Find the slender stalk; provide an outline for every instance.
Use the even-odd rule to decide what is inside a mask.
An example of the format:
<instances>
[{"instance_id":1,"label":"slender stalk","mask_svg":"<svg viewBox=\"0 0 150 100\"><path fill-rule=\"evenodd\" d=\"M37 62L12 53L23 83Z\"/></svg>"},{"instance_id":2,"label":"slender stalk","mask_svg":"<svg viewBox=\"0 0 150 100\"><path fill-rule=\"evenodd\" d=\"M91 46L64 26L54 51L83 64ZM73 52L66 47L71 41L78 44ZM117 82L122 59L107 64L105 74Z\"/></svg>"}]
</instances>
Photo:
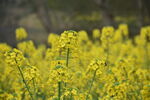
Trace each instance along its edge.
<instances>
[{"instance_id":1,"label":"slender stalk","mask_svg":"<svg viewBox=\"0 0 150 100\"><path fill-rule=\"evenodd\" d=\"M146 41L145 47L146 49L145 50L146 56L145 54L146 64L146 68L149 69L149 62L148 49L148 45Z\"/></svg>"},{"instance_id":2,"label":"slender stalk","mask_svg":"<svg viewBox=\"0 0 150 100\"><path fill-rule=\"evenodd\" d=\"M70 54L69 56L70 51L69 47L67 50L66 61L66 67L70 66L69 65L69 58ZM64 87L66 88L67 87L67 83L64 83ZM66 100L66 96L64 96L64 100Z\"/></svg>"},{"instance_id":3,"label":"slender stalk","mask_svg":"<svg viewBox=\"0 0 150 100\"><path fill-rule=\"evenodd\" d=\"M71 92L70 99L71 100L73 100L73 94Z\"/></svg>"},{"instance_id":4,"label":"slender stalk","mask_svg":"<svg viewBox=\"0 0 150 100\"><path fill-rule=\"evenodd\" d=\"M93 75L92 82L91 82L89 90L87 95L86 96L86 100L88 100L88 94L90 94L93 84L94 83L97 70L98 69L96 69Z\"/></svg>"},{"instance_id":5,"label":"slender stalk","mask_svg":"<svg viewBox=\"0 0 150 100\"><path fill-rule=\"evenodd\" d=\"M107 39L107 43L106 54L106 61L109 65L109 53L110 55L109 48L109 41Z\"/></svg>"},{"instance_id":6,"label":"slender stalk","mask_svg":"<svg viewBox=\"0 0 150 100\"><path fill-rule=\"evenodd\" d=\"M60 100L61 96L61 82L58 82L58 100Z\"/></svg>"},{"instance_id":7,"label":"slender stalk","mask_svg":"<svg viewBox=\"0 0 150 100\"><path fill-rule=\"evenodd\" d=\"M34 100L31 92L29 89L29 88L26 82L23 74L20 67L18 65L17 67L18 69L22 78L24 84L26 88L29 93L30 96L32 100Z\"/></svg>"},{"instance_id":8,"label":"slender stalk","mask_svg":"<svg viewBox=\"0 0 150 100\"><path fill-rule=\"evenodd\" d=\"M70 49L68 47L67 51L66 62L66 67L68 67L69 63L69 57Z\"/></svg>"},{"instance_id":9,"label":"slender stalk","mask_svg":"<svg viewBox=\"0 0 150 100\"><path fill-rule=\"evenodd\" d=\"M34 93L34 97L36 100L36 88L35 83L35 79L34 78L32 79L33 85L34 90L33 88Z\"/></svg>"}]
</instances>

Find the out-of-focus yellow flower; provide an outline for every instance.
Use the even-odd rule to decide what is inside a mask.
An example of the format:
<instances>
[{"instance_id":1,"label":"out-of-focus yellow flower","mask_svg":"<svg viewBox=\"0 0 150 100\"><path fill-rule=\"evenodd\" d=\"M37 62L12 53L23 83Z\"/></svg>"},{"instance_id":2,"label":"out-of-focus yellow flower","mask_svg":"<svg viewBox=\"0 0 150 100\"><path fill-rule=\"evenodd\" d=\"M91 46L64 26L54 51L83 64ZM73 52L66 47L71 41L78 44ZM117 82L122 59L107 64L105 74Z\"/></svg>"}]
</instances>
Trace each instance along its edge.
<instances>
[{"instance_id":1,"label":"out-of-focus yellow flower","mask_svg":"<svg viewBox=\"0 0 150 100\"><path fill-rule=\"evenodd\" d=\"M11 46L7 45L9 44L4 43L0 43L0 52L4 52L9 51L11 50Z\"/></svg>"},{"instance_id":2,"label":"out-of-focus yellow flower","mask_svg":"<svg viewBox=\"0 0 150 100\"><path fill-rule=\"evenodd\" d=\"M54 33L50 33L48 37L48 44L52 46L52 47L56 47L57 45L57 43L59 39L59 35L58 35Z\"/></svg>"},{"instance_id":3,"label":"out-of-focus yellow flower","mask_svg":"<svg viewBox=\"0 0 150 100\"><path fill-rule=\"evenodd\" d=\"M142 27L140 32L140 36L143 40L148 41L150 40L150 26L146 26L148 27Z\"/></svg>"},{"instance_id":4,"label":"out-of-focus yellow flower","mask_svg":"<svg viewBox=\"0 0 150 100\"><path fill-rule=\"evenodd\" d=\"M129 32L128 33L128 28L127 24L120 24L119 26L119 30L121 30L121 31L124 36L128 36Z\"/></svg>"},{"instance_id":5,"label":"out-of-focus yellow flower","mask_svg":"<svg viewBox=\"0 0 150 100\"><path fill-rule=\"evenodd\" d=\"M93 32L93 37L94 39L99 38L100 38L100 30L98 29L94 29Z\"/></svg>"},{"instance_id":6,"label":"out-of-focus yellow flower","mask_svg":"<svg viewBox=\"0 0 150 100\"><path fill-rule=\"evenodd\" d=\"M74 95L78 94L76 93L78 92L74 89L70 92Z\"/></svg>"},{"instance_id":7,"label":"out-of-focus yellow flower","mask_svg":"<svg viewBox=\"0 0 150 100\"><path fill-rule=\"evenodd\" d=\"M100 37L100 41L101 40L104 47L106 47L112 42L113 38L112 38L114 34L114 28L110 26L106 26L108 27L104 27L102 30L102 36Z\"/></svg>"},{"instance_id":8,"label":"out-of-focus yellow flower","mask_svg":"<svg viewBox=\"0 0 150 100\"><path fill-rule=\"evenodd\" d=\"M25 56L29 57L27 56L32 56L34 54L33 51L34 53L36 49L34 44L33 41L29 40L30 41L24 41L17 44L18 49L20 49L25 55Z\"/></svg>"},{"instance_id":9,"label":"out-of-focus yellow flower","mask_svg":"<svg viewBox=\"0 0 150 100\"><path fill-rule=\"evenodd\" d=\"M89 39L88 36L87 32L84 30L82 30L78 32L79 36L79 40L80 42L84 42L88 40Z\"/></svg>"},{"instance_id":10,"label":"out-of-focus yellow flower","mask_svg":"<svg viewBox=\"0 0 150 100\"><path fill-rule=\"evenodd\" d=\"M21 27L19 28L17 28L16 31L16 38L17 40L21 40L27 38L28 35L25 29Z\"/></svg>"}]
</instances>

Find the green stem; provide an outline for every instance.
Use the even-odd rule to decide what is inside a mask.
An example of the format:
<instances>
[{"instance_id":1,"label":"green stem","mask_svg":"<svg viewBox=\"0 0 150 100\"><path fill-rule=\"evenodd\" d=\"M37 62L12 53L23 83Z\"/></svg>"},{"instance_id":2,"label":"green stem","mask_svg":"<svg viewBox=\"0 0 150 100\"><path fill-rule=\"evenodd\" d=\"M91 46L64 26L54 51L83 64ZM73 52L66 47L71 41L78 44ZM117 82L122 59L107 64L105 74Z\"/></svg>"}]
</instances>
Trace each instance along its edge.
<instances>
[{"instance_id":1,"label":"green stem","mask_svg":"<svg viewBox=\"0 0 150 100\"><path fill-rule=\"evenodd\" d=\"M71 92L70 99L71 100L73 100L73 96Z\"/></svg>"},{"instance_id":2,"label":"green stem","mask_svg":"<svg viewBox=\"0 0 150 100\"><path fill-rule=\"evenodd\" d=\"M60 100L61 96L61 82L58 82L58 100Z\"/></svg>"},{"instance_id":3,"label":"green stem","mask_svg":"<svg viewBox=\"0 0 150 100\"><path fill-rule=\"evenodd\" d=\"M106 55L106 61L109 65L109 41L107 42Z\"/></svg>"},{"instance_id":4,"label":"green stem","mask_svg":"<svg viewBox=\"0 0 150 100\"><path fill-rule=\"evenodd\" d=\"M32 100L34 100L31 92L30 91L28 86L26 82L23 74L20 67L18 65L17 67L18 69L22 78L24 84L26 88L29 93L30 96Z\"/></svg>"},{"instance_id":5,"label":"green stem","mask_svg":"<svg viewBox=\"0 0 150 100\"><path fill-rule=\"evenodd\" d=\"M149 69L149 58L148 54L149 56L148 51L148 46L147 42L145 46L146 50L145 48L146 57L145 55L146 61L146 68Z\"/></svg>"},{"instance_id":6,"label":"green stem","mask_svg":"<svg viewBox=\"0 0 150 100\"><path fill-rule=\"evenodd\" d=\"M66 67L68 67L69 63L69 57L70 49L68 47L67 51L66 60ZM68 83L64 83L64 87L66 88L67 84ZM66 96L64 96L64 100L66 100Z\"/></svg>"},{"instance_id":7,"label":"green stem","mask_svg":"<svg viewBox=\"0 0 150 100\"><path fill-rule=\"evenodd\" d=\"M88 94L90 94L93 84L95 80L97 69L96 69L93 75L92 82L91 82L89 90L87 95L86 96L86 100L88 100Z\"/></svg>"},{"instance_id":8,"label":"green stem","mask_svg":"<svg viewBox=\"0 0 150 100\"><path fill-rule=\"evenodd\" d=\"M32 79L34 91L34 97L36 100L36 88L35 83L35 79L34 78Z\"/></svg>"},{"instance_id":9,"label":"green stem","mask_svg":"<svg viewBox=\"0 0 150 100\"><path fill-rule=\"evenodd\" d=\"M67 52L66 63L66 67L68 67L69 63L69 57L70 49L68 47Z\"/></svg>"}]
</instances>

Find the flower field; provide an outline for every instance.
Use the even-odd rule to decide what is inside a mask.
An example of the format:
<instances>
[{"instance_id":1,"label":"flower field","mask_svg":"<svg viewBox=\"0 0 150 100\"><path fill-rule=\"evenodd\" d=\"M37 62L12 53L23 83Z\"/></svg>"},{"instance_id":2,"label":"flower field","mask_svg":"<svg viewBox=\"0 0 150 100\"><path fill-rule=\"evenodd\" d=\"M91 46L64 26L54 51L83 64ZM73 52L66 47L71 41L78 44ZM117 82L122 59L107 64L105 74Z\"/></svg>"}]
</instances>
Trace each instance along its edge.
<instances>
[{"instance_id":1,"label":"flower field","mask_svg":"<svg viewBox=\"0 0 150 100\"><path fill-rule=\"evenodd\" d=\"M52 33L49 34L47 44L49 45L43 44L35 45L35 43L31 40L26 39L28 35L24 28L20 28L16 29L16 34L17 44L16 48L11 47L5 43L0 43L0 100L150 100L150 34L150 26L142 27L138 35L134 36L133 38L129 37L130 33L126 24L120 24L117 29L111 26L107 26L100 29L93 29L92 36L88 36L88 33L84 30L78 31L78 32L71 30L65 31L60 35Z\"/></svg>"}]
</instances>

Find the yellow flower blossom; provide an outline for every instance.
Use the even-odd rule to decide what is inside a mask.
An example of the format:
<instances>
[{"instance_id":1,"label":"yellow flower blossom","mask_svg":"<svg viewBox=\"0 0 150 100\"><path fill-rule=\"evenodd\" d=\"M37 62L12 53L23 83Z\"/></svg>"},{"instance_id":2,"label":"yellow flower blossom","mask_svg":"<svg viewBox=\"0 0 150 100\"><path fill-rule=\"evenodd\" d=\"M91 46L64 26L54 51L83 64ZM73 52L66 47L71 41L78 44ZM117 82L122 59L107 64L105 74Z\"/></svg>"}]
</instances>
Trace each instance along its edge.
<instances>
[{"instance_id":1,"label":"yellow flower blossom","mask_svg":"<svg viewBox=\"0 0 150 100\"><path fill-rule=\"evenodd\" d=\"M21 40L27 38L27 34L28 35L25 29L21 27L19 28L17 28L16 31L16 38L17 40Z\"/></svg>"}]
</instances>

